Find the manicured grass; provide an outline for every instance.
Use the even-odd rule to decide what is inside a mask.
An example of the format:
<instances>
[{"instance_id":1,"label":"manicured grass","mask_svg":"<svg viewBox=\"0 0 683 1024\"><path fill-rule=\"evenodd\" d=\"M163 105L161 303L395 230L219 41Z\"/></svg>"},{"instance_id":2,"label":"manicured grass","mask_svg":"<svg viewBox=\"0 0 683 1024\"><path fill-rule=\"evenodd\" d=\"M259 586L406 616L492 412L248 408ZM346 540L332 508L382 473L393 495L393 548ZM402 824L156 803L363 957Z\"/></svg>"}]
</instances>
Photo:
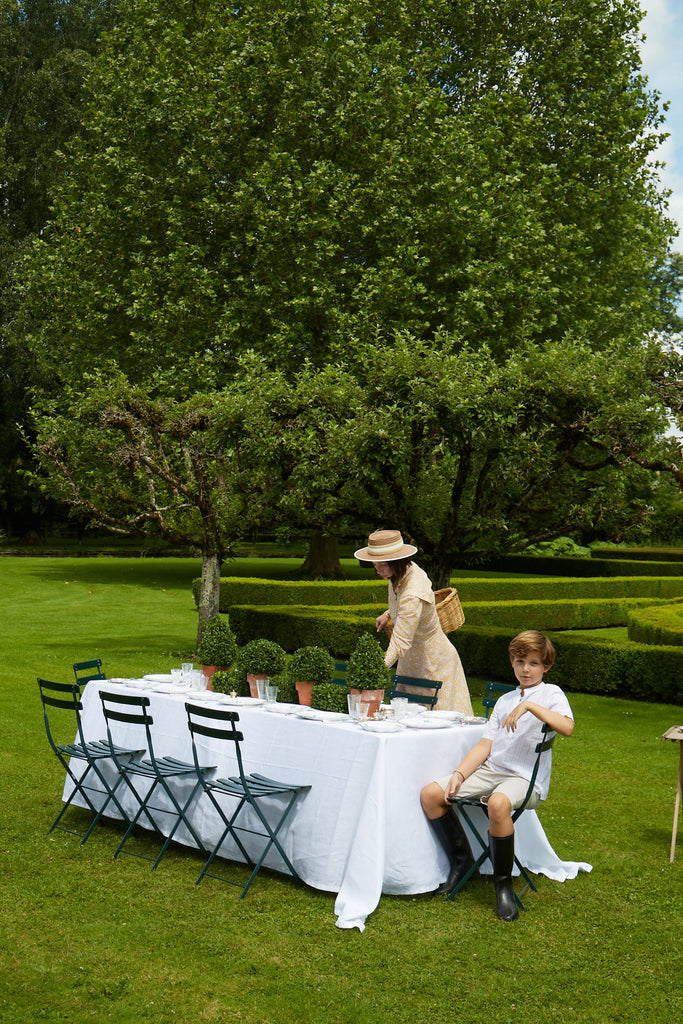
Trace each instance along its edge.
<instances>
[{"instance_id":1,"label":"manicured grass","mask_svg":"<svg viewBox=\"0 0 683 1024\"><path fill-rule=\"evenodd\" d=\"M199 857L174 847L156 872L137 858L112 859L118 829L100 828L85 847L66 833L45 834L59 804L62 776L45 740L35 676L70 680L72 661L99 654L112 675L167 669L193 650L197 620L189 584L199 571L199 560L1 559L0 568L2 842L1 846L0 1017L5 1024L170 1022L224 1024L382 1024L388 1018L395 1024L498 1024L677 1023L683 1011L681 922L683 909L683 826L675 865L668 860L679 748L658 738L666 728L683 721L683 708L571 694L578 725L573 738L555 743L553 784L540 820L561 856L593 863L593 872L562 884L541 877L519 921L506 925L495 916L491 883L477 881L455 900L384 897L363 934L334 928L334 895L297 888L280 875L264 873L242 903L235 890L210 879L195 888Z\"/></svg>"}]
</instances>

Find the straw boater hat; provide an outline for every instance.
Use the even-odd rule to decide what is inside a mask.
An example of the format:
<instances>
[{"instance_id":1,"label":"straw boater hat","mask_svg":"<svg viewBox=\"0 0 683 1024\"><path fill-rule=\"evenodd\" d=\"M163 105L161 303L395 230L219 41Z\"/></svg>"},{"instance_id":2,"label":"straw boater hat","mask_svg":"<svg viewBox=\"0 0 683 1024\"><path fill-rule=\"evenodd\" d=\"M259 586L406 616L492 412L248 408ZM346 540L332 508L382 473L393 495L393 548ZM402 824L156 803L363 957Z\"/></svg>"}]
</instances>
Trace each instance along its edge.
<instances>
[{"instance_id":1,"label":"straw boater hat","mask_svg":"<svg viewBox=\"0 0 683 1024\"><path fill-rule=\"evenodd\" d=\"M414 546L404 543L401 533L396 530L385 530L372 533L368 538L368 546L360 549L354 553L354 557L362 561L368 561L387 562L410 557L416 553L418 549Z\"/></svg>"}]
</instances>

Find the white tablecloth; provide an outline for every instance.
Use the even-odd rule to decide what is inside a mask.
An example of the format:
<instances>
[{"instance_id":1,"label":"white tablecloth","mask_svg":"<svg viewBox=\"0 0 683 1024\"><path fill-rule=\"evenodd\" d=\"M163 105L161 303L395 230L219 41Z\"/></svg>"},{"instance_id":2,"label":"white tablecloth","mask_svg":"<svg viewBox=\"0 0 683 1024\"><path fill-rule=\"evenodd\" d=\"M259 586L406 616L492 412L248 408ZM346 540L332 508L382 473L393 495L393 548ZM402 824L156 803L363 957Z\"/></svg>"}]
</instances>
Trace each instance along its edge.
<instances>
[{"instance_id":1,"label":"white tablecloth","mask_svg":"<svg viewBox=\"0 0 683 1024\"><path fill-rule=\"evenodd\" d=\"M420 807L419 794L425 783L449 772L482 735L483 726L469 725L432 730L405 729L392 733L371 733L348 721L320 723L266 711L262 706L236 708L245 739L242 750L246 771L258 771L273 778L312 786L300 799L281 835L285 850L302 879L313 888L338 893L335 908L337 927L364 929L366 917L377 907L381 894L414 894L432 891L447 875L447 861ZM155 753L193 760L184 703L193 699L191 694L165 694L148 688L126 690L150 696ZM551 847L535 812L527 811L516 824L516 852L527 869L560 881L575 877L580 870L591 871L589 863L561 861ZM89 682L84 693L83 725L87 740L106 737L99 689L122 690L112 682ZM191 820L208 849L212 849L223 827L205 795L199 796ZM204 763L218 766L218 777L236 773L235 762L223 744L204 740ZM113 739L123 745L144 746L140 728L119 725ZM271 852L265 864L275 870L284 869L279 854ZM192 842L180 829L175 838Z\"/></svg>"}]
</instances>

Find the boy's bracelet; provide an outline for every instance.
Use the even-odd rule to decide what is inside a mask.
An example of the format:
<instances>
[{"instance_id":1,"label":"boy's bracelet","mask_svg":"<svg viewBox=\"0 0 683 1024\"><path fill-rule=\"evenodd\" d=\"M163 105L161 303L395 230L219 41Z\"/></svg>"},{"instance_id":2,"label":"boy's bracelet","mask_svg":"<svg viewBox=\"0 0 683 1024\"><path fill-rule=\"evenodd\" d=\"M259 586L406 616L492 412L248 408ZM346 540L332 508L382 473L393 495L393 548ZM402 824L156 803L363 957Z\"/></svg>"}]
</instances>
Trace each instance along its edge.
<instances>
[{"instance_id":1,"label":"boy's bracelet","mask_svg":"<svg viewBox=\"0 0 683 1024\"><path fill-rule=\"evenodd\" d=\"M453 774L458 774L463 782L465 781L465 777L463 773L460 770L456 769Z\"/></svg>"}]
</instances>

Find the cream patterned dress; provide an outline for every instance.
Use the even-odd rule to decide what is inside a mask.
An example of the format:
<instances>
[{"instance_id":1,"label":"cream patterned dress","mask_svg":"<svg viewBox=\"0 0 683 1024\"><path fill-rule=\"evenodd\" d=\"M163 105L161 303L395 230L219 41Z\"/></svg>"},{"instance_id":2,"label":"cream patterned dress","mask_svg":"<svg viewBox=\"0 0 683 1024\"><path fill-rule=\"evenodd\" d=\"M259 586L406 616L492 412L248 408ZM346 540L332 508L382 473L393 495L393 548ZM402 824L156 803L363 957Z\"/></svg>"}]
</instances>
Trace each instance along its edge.
<instances>
[{"instance_id":1,"label":"cream patterned dress","mask_svg":"<svg viewBox=\"0 0 683 1024\"><path fill-rule=\"evenodd\" d=\"M436 709L457 710L471 716L472 706L465 676L458 653L443 631L436 610L434 594L428 576L417 564L410 563L396 594L390 581L388 588L388 606L394 628L384 662L390 668L398 661L397 674L426 679L441 680L443 684L439 692Z\"/></svg>"}]
</instances>

